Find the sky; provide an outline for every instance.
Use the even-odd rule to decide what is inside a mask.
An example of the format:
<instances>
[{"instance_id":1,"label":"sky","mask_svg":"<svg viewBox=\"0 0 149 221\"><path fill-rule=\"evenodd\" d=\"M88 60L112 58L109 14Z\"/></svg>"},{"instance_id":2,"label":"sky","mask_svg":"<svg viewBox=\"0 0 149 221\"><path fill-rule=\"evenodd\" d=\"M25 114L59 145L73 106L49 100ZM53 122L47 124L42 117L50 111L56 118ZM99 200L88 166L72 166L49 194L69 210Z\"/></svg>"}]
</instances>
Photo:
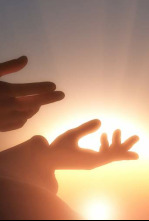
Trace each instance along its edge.
<instances>
[{"instance_id":1,"label":"sky","mask_svg":"<svg viewBox=\"0 0 149 221\"><path fill-rule=\"evenodd\" d=\"M1 144L0 150L4 150L29 139L35 135L44 135L50 143L61 133L91 119L98 118L102 121L102 130L107 131L110 138L113 129L122 128L123 138L127 138L135 133L140 136L140 143L134 148L140 155L140 160L136 162L123 162L110 165L92 171L57 171L57 178L59 182L59 196L73 208L84 215L95 204L104 204L110 207L110 218L148 218L149 182L149 152L148 148L149 142L149 119L148 115L149 103L148 95L149 91L148 83L149 79L149 0L143 0L24 0L0 0L0 58L1 62L24 55L28 55L29 61L28 66L20 72L10 76L4 76L1 80L16 83L51 81L56 82L58 90L63 90L66 95L65 100L55 104L43 107L37 115L27 123L25 127L16 131L0 134ZM81 144L89 144L89 148L98 147L100 131Z\"/></svg>"}]
</instances>

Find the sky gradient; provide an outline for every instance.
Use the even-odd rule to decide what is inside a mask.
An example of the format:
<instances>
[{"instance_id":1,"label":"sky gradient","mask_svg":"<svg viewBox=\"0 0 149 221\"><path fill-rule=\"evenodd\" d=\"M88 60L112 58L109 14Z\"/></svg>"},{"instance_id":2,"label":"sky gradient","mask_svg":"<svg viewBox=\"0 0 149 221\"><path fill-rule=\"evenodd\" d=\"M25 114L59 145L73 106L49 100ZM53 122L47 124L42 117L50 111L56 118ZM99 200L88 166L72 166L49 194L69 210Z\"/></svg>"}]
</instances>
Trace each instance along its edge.
<instances>
[{"instance_id":1,"label":"sky gradient","mask_svg":"<svg viewBox=\"0 0 149 221\"><path fill-rule=\"evenodd\" d=\"M101 168L92 172L70 172L66 171L56 172L60 185L59 195L74 208L78 211L83 211L83 206L87 200L90 202L90 196L100 201L102 196L109 200L113 204L119 204L120 215L123 219L126 215L146 218L149 217L148 207L149 193L148 189L149 185L149 174L148 170L149 166L149 152L148 148L149 142L149 119L148 115L149 103L148 95L149 91L148 83L149 79L149 0L143 0L26 0L0 0L0 26L1 30L0 39L0 60L1 62L24 55L27 55L29 59L29 65L21 72L16 74L1 78L1 80L17 83L48 81L52 81L56 83L59 90L63 90L66 94L65 100L55 104L42 108L40 112L31 120L27 124L24 128L13 132L0 134L1 144L1 150L8 148L25 141L38 134L46 137L50 143L57 135L64 131L91 119L98 118L102 121L104 130L109 132L109 136L113 129L121 128L124 134L124 138L137 132L141 139L140 144L136 149L140 154L140 161L136 162L120 163ZM95 146L97 146L98 139L96 134L95 141ZM84 179L87 180L84 185ZM132 196L130 200L130 193Z\"/></svg>"}]
</instances>

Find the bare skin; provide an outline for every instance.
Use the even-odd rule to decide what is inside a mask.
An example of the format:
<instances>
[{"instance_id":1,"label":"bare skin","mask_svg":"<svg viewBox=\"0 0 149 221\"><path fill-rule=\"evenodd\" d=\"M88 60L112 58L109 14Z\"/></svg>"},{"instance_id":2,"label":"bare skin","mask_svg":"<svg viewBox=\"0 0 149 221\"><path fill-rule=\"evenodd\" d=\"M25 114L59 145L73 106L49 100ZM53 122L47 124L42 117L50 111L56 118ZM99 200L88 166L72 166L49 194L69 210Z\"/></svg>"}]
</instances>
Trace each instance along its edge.
<instances>
[{"instance_id":1,"label":"bare skin","mask_svg":"<svg viewBox=\"0 0 149 221\"><path fill-rule=\"evenodd\" d=\"M79 127L69 131L59 137L50 145L48 143L45 138L38 136L34 137L30 140L20 145L0 153L0 165L1 183L10 188L9 195L9 203L12 202L20 202L24 196L32 196L32 211L30 214L30 205L29 207L30 201L27 197L23 202L23 206L24 210L20 214L20 207L10 207L12 211L16 211L13 219L21 219L23 216L26 219L37 219L42 217L45 219L82 219L76 214L70 208L55 195L58 189L58 185L54 175L55 169L83 169L88 170L96 168L112 162L126 160L137 160L138 156L136 153L129 151L139 138L136 135L130 138L122 144L121 141L121 134L119 130L115 131L113 135L113 141L111 145L109 145L106 134L102 134L101 141L100 151L98 152L91 151L79 148L78 143L79 139L84 136L97 130L100 126L100 120L93 120ZM8 193L1 188L1 197L2 195L7 206ZM16 191L17 197L13 196L13 189L18 186ZM40 202L46 203L46 207ZM3 202L0 206L0 208L3 208ZM2 218L9 216L5 214ZM38 207L38 213L36 212Z\"/></svg>"},{"instance_id":2,"label":"bare skin","mask_svg":"<svg viewBox=\"0 0 149 221\"><path fill-rule=\"evenodd\" d=\"M112 162L118 161L129 160L137 160L139 155L134 152L129 151L133 146L139 139L138 136L133 136L123 143L121 143L121 134L120 130L115 131L113 135L113 141L110 146L106 134L103 134L101 138L101 144L100 151L96 152L91 150L80 149L78 145L79 139L88 134L96 131L100 126L100 120L94 120L84 124L77 128L71 130L58 137L50 146L46 139L40 136L35 136L30 140L24 143L0 153L0 166L1 174L4 174L4 176L13 177L17 178L26 182L30 182L35 185L37 185L40 183L49 183L49 170L55 171L56 170L68 170L72 169L79 170L88 170L96 168ZM30 181L26 180L30 177ZM42 180L40 182L39 178Z\"/></svg>"},{"instance_id":3,"label":"bare skin","mask_svg":"<svg viewBox=\"0 0 149 221\"><path fill-rule=\"evenodd\" d=\"M56 91L56 85L51 82L36 83L24 84L12 84L1 81L0 82L0 132L15 130L23 127L27 120L34 116L39 110L42 105L53 103L63 99L65 95L60 91ZM20 71L27 65L28 61L27 57L23 56L21 58L3 63L0 64L0 77L9 74Z\"/></svg>"},{"instance_id":4,"label":"bare skin","mask_svg":"<svg viewBox=\"0 0 149 221\"><path fill-rule=\"evenodd\" d=\"M139 138L137 136L133 136L123 143L121 143L121 134L120 130L115 131L113 135L113 140L110 146L106 134L103 134L101 138L101 145L98 152L82 149L79 148L78 143L79 139L88 134L96 131L101 126L101 122L98 120L93 120L67 132L59 137L50 145L48 143L46 139L40 136L36 136L24 143L0 153L0 220L71 220L81 219L81 217L73 211L60 199L56 195L58 189L58 185L54 174L55 170L72 169L78 170L82 169L87 170L93 169L107 164L112 162L126 160L137 160L138 156L136 153L129 151ZM64 98L64 93L55 91L56 87L52 82L29 84L11 84L3 82L0 82L0 103L1 107L0 112L0 130L1 132L13 130L20 128L26 123L28 119L38 112L41 106L47 104L58 101ZM27 57L21 57L20 59L0 64L0 76L16 72L24 68L27 63Z\"/></svg>"}]
</instances>

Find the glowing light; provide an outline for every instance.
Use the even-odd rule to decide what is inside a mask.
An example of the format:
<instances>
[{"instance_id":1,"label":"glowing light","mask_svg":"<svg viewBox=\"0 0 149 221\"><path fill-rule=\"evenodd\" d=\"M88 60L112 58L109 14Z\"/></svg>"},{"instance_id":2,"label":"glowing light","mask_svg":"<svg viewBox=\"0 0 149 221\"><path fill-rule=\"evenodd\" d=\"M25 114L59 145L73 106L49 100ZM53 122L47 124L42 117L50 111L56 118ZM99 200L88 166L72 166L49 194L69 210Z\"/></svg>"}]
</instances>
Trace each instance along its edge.
<instances>
[{"instance_id":1,"label":"glowing light","mask_svg":"<svg viewBox=\"0 0 149 221\"><path fill-rule=\"evenodd\" d=\"M96 201L92 202L87 206L86 211L86 219L89 220L111 220L112 215L112 211L111 206L113 206L108 203L109 202L103 201Z\"/></svg>"},{"instance_id":2,"label":"glowing light","mask_svg":"<svg viewBox=\"0 0 149 221\"><path fill-rule=\"evenodd\" d=\"M93 134L87 136L83 138L79 141L79 145L81 148L92 149L96 151L99 151L100 143L100 137L102 133L107 133L110 143L112 142L112 136L113 132L117 129L121 129L122 133L122 142L123 142L131 136L136 135L137 135L140 137L140 141L132 148L132 151L136 151L140 156L140 158L148 158L149 156L149 148L148 150L149 143L149 139L146 132L140 129L139 126L134 124L130 122L117 117L107 117L102 120L101 118L102 124L100 130Z\"/></svg>"},{"instance_id":3,"label":"glowing light","mask_svg":"<svg viewBox=\"0 0 149 221\"><path fill-rule=\"evenodd\" d=\"M149 158L149 147L148 149L149 144L148 131L145 131L136 124L126 117L126 119L120 116L110 115L102 115L100 119L102 123L101 128L96 132L83 138L79 141L79 145L81 148L90 149L97 151L99 151L100 143L100 137L102 133L107 133L110 142L111 144L112 139L112 135L115 130L117 129L121 129L122 133L122 142L130 137L130 136L137 135L140 137L140 141L131 149L135 151L140 155L140 158L147 159ZM82 124L83 123L95 118L97 120L97 116L89 119L86 117L79 119L79 118L74 121L65 123L66 124L61 127L62 128L56 127L60 129L56 131L55 132L49 139L49 134L45 135L49 141L50 144L57 136L72 128L74 128Z\"/></svg>"}]
</instances>

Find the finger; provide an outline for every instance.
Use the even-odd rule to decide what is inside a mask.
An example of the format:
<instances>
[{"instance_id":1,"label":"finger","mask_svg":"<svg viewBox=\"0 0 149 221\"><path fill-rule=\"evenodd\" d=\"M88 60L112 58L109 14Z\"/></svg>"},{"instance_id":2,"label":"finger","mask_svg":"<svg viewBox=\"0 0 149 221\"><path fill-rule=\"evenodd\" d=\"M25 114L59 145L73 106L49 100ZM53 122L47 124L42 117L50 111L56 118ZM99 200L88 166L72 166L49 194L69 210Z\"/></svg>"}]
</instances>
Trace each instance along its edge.
<instances>
[{"instance_id":1,"label":"finger","mask_svg":"<svg viewBox=\"0 0 149 221\"><path fill-rule=\"evenodd\" d=\"M6 98L2 100L0 100L0 113L1 115L9 113L13 111L15 111L19 109L19 103L17 99L13 97L8 98L6 100Z\"/></svg>"},{"instance_id":2,"label":"finger","mask_svg":"<svg viewBox=\"0 0 149 221\"><path fill-rule=\"evenodd\" d=\"M74 135L76 139L80 139L80 138L96 131L100 128L101 124L102 123L98 120L93 120L91 121L90 121L72 130L71 129L71 134L73 137Z\"/></svg>"},{"instance_id":3,"label":"finger","mask_svg":"<svg viewBox=\"0 0 149 221\"><path fill-rule=\"evenodd\" d=\"M11 84L4 82L0 82L0 97L18 97L32 95L36 95L50 92L55 90L56 89L56 85L54 83L50 82L37 83L23 84Z\"/></svg>"},{"instance_id":4,"label":"finger","mask_svg":"<svg viewBox=\"0 0 149 221\"><path fill-rule=\"evenodd\" d=\"M40 108L41 107L38 107L27 111L26 113L27 117L27 119L30 119L31 118L39 112Z\"/></svg>"},{"instance_id":5,"label":"finger","mask_svg":"<svg viewBox=\"0 0 149 221\"><path fill-rule=\"evenodd\" d=\"M44 82L42 83L38 83L22 84L23 85L19 84L12 84L10 87L11 94L12 96L16 96L19 97L19 96L36 95L46 93L53 91L56 89L56 85L54 83L50 82Z\"/></svg>"},{"instance_id":6,"label":"finger","mask_svg":"<svg viewBox=\"0 0 149 221\"><path fill-rule=\"evenodd\" d=\"M21 120L23 121L10 122L2 126L0 124L0 132L5 132L14 130L19 129L23 127L27 121L28 120Z\"/></svg>"},{"instance_id":7,"label":"finger","mask_svg":"<svg viewBox=\"0 0 149 221\"><path fill-rule=\"evenodd\" d=\"M133 152L124 152L119 158L119 160L138 160L139 159L139 155L137 153Z\"/></svg>"},{"instance_id":8,"label":"finger","mask_svg":"<svg viewBox=\"0 0 149 221\"><path fill-rule=\"evenodd\" d=\"M22 69L27 65L28 61L27 57L25 56L23 56L18 59L13 60L3 63L0 64L0 76L6 75L12 73L20 71Z\"/></svg>"},{"instance_id":9,"label":"finger","mask_svg":"<svg viewBox=\"0 0 149 221\"><path fill-rule=\"evenodd\" d=\"M112 143L112 147L114 148L118 148L121 144L121 131L120 130L116 130L113 134Z\"/></svg>"},{"instance_id":10,"label":"finger","mask_svg":"<svg viewBox=\"0 0 149 221\"><path fill-rule=\"evenodd\" d=\"M109 143L108 138L106 133L104 133L103 135L102 133L101 139L101 143L100 152L104 152L108 150L109 148Z\"/></svg>"},{"instance_id":11,"label":"finger","mask_svg":"<svg viewBox=\"0 0 149 221\"><path fill-rule=\"evenodd\" d=\"M27 111L28 112L17 112L17 111L5 114L6 115L1 115L0 120L0 130L4 132L4 131L13 130L13 128L16 129L21 127L25 125L24 124L28 121L26 120L29 119L33 116L38 112L40 108L35 108L35 109Z\"/></svg>"},{"instance_id":12,"label":"finger","mask_svg":"<svg viewBox=\"0 0 149 221\"><path fill-rule=\"evenodd\" d=\"M4 114L0 116L0 123L1 127L4 127L5 125L9 125L9 123L14 124L12 123L20 122L24 121L28 119L28 113L24 112L20 112L14 111L16 112L11 112Z\"/></svg>"},{"instance_id":13,"label":"finger","mask_svg":"<svg viewBox=\"0 0 149 221\"><path fill-rule=\"evenodd\" d=\"M0 112L1 114L6 112L6 113L14 111L28 111L28 110L37 108L43 105L44 105L58 101L62 100L65 96L63 92L60 92L56 91L58 92L47 93L49 94L38 95L25 97L19 98L10 98L3 100L0 101Z\"/></svg>"},{"instance_id":14,"label":"finger","mask_svg":"<svg viewBox=\"0 0 149 221\"><path fill-rule=\"evenodd\" d=\"M122 144L122 148L126 151L130 150L139 140L139 137L137 136L133 136L131 137Z\"/></svg>"},{"instance_id":15,"label":"finger","mask_svg":"<svg viewBox=\"0 0 149 221\"><path fill-rule=\"evenodd\" d=\"M56 91L51 93L40 95L31 96L20 98L17 99L19 104L17 108L19 109L17 110L24 111L29 109L33 109L39 107L43 105L45 105L56 102L62 100L65 96L66 95L62 92L60 91Z\"/></svg>"}]
</instances>

